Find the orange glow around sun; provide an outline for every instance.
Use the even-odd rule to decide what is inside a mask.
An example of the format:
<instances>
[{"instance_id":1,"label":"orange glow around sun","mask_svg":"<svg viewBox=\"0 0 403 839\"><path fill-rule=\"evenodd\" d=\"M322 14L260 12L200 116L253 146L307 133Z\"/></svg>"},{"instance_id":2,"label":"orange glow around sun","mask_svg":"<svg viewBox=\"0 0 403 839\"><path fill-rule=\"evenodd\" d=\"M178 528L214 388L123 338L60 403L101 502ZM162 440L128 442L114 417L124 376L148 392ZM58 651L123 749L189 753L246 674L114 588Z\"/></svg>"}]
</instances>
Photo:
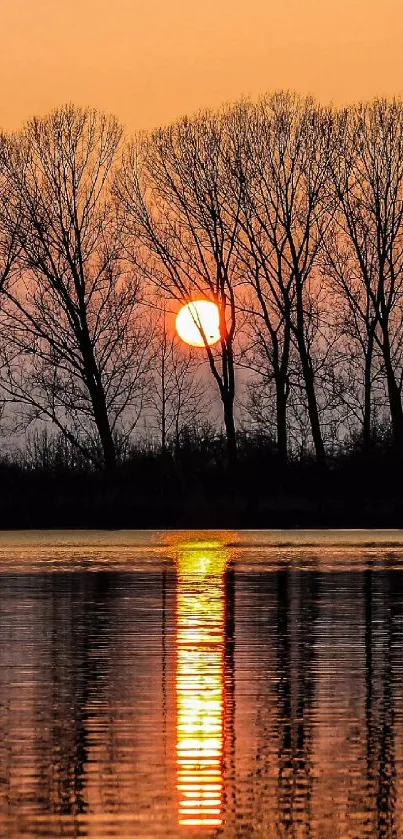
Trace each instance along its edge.
<instances>
[{"instance_id":1,"label":"orange glow around sun","mask_svg":"<svg viewBox=\"0 0 403 839\"><path fill-rule=\"evenodd\" d=\"M220 340L219 316L219 311L217 306L214 302L207 300L196 300L188 303L181 308L176 318L176 329L179 336L185 343L196 347L212 346Z\"/></svg>"}]
</instances>

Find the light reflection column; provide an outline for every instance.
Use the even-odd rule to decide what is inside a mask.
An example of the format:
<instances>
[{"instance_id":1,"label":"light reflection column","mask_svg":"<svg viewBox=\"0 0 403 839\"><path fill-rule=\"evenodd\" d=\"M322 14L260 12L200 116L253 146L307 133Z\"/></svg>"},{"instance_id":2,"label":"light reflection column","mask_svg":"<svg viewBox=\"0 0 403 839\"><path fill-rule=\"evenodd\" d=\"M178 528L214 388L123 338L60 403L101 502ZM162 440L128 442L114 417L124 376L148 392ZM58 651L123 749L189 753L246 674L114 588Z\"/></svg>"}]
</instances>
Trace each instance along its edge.
<instances>
[{"instance_id":1,"label":"light reflection column","mask_svg":"<svg viewBox=\"0 0 403 839\"><path fill-rule=\"evenodd\" d=\"M179 795L179 821L180 825L218 826L222 823L224 670L224 616L225 612L224 573L227 559L225 550L217 543L190 543L179 547L177 557L178 582L177 587L177 661L176 684L177 724L177 787Z\"/></svg>"}]
</instances>

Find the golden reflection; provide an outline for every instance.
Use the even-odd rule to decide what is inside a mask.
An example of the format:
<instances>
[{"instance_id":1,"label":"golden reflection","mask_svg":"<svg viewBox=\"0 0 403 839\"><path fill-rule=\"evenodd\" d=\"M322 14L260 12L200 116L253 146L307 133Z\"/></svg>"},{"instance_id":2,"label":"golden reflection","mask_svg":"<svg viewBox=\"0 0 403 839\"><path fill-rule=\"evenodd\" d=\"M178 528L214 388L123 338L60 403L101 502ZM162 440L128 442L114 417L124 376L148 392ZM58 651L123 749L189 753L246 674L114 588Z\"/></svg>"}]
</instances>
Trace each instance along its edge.
<instances>
[{"instance_id":1,"label":"golden reflection","mask_svg":"<svg viewBox=\"0 0 403 839\"><path fill-rule=\"evenodd\" d=\"M224 573L228 557L227 551L217 542L190 542L177 547L177 658L176 681L177 731L177 788L179 795L179 824L189 826L219 826L222 822L223 777L222 773L223 745L225 596L224 591Z\"/></svg>"}]
</instances>

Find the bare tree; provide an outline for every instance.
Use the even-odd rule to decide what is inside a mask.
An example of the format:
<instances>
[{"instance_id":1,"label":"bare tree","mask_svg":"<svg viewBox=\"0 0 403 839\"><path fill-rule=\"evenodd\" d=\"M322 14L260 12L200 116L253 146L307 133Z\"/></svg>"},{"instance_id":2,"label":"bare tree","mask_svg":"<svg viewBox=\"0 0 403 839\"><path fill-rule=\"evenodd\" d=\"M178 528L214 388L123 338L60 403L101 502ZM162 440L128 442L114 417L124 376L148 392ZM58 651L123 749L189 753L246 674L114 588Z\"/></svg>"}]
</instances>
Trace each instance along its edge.
<instances>
[{"instance_id":1,"label":"bare tree","mask_svg":"<svg viewBox=\"0 0 403 839\"><path fill-rule=\"evenodd\" d=\"M244 277L249 289L246 300L259 332L265 331L266 358L275 384L278 447L283 458L287 458L287 402L290 389L289 365L292 341L297 348L300 360L313 441L318 462L324 463L325 454L315 382L313 348L320 330L318 297L317 262L331 211L328 194L328 161L331 150L331 114L308 99L304 100L287 93L280 93L260 101L257 105L243 104L234 109L231 134L234 146L233 161L242 193L241 234L239 238Z\"/></svg>"},{"instance_id":2,"label":"bare tree","mask_svg":"<svg viewBox=\"0 0 403 839\"><path fill-rule=\"evenodd\" d=\"M231 108L228 115L231 150L228 156L228 164L232 171L229 180L236 192L241 192L240 230L238 240L240 262L242 266L243 286L238 296L239 305L244 315L241 363L258 377L250 383L249 404L255 419L259 413L259 403L268 402L264 397L266 389L270 394L268 401L276 406L274 424L278 450L282 459L287 460L287 403L289 392L289 361L291 346L291 308L293 293L291 285L283 281L283 266L276 254L272 239L277 240L277 229L271 225L271 237L268 230L271 220L271 190L267 178L267 161L265 108L245 101ZM261 415L268 421L268 414L261 403Z\"/></svg>"},{"instance_id":3,"label":"bare tree","mask_svg":"<svg viewBox=\"0 0 403 839\"><path fill-rule=\"evenodd\" d=\"M11 280L16 264L16 259L18 251L18 244L16 235L19 222L18 212L15 212L10 220L10 223L5 227L0 226L0 313L4 302L4 292ZM3 163L6 140L5 136L0 134L0 204L6 204L8 197L7 175ZM0 392L0 417L3 418L5 406L5 394ZM0 354L0 364L1 362L1 352Z\"/></svg>"},{"instance_id":4,"label":"bare tree","mask_svg":"<svg viewBox=\"0 0 403 839\"><path fill-rule=\"evenodd\" d=\"M6 225L0 225L0 294L2 293L8 281L15 266L18 252L18 238L17 234L19 222L19 213L17 204ZM7 206L9 197L8 192L8 183L7 172L4 162L6 158L6 151L7 140L5 134L0 134L0 205Z\"/></svg>"},{"instance_id":5,"label":"bare tree","mask_svg":"<svg viewBox=\"0 0 403 839\"><path fill-rule=\"evenodd\" d=\"M379 365L376 351L375 334L377 323L377 317L369 291L369 286L362 283L357 273L356 260L349 241L338 225L329 232L323 254L323 268L325 281L332 304L333 315L332 326L336 333L344 356L342 366L345 385L344 390L344 398L348 413L350 433L355 431L358 425L361 433L363 448L368 451L371 445L373 421L375 416L374 393L374 386L379 378ZM369 263L373 263L374 251L374 241L366 243L368 247L367 258Z\"/></svg>"},{"instance_id":6,"label":"bare tree","mask_svg":"<svg viewBox=\"0 0 403 839\"><path fill-rule=\"evenodd\" d=\"M7 139L2 148L2 165L7 181L7 192L0 204L0 226L7 237L13 229L17 218L18 271L6 286L1 328L7 337L7 351L4 363L3 388L9 399L27 408L30 418L48 419L93 463L110 471L116 464L115 434L130 434L136 422L143 397L149 339L143 320L138 316L139 290L137 280L128 274L119 250L115 218L109 195L110 178L119 150L123 132L116 120L93 111L66 106L41 119L32 119L20 134Z\"/></svg>"},{"instance_id":7,"label":"bare tree","mask_svg":"<svg viewBox=\"0 0 403 839\"><path fill-rule=\"evenodd\" d=\"M150 281L170 297L184 303L199 296L206 297L218 305L220 316L220 343L211 348L205 339L205 352L222 401L229 465L234 466L237 454L234 415L235 383L234 343L236 320L235 287L237 276L237 242L240 195L234 208L234 195L228 184L225 160L227 123L221 114L205 113L191 120L184 119L168 128L155 131L151 136L139 138L130 148L116 181L115 189L125 217L129 222L126 228L127 244L134 265L142 271ZM231 201L231 213L227 209Z\"/></svg>"},{"instance_id":8,"label":"bare tree","mask_svg":"<svg viewBox=\"0 0 403 839\"><path fill-rule=\"evenodd\" d=\"M378 100L373 103L343 110L337 117L337 154L333 168L333 174L340 210L337 245L329 259L334 277L345 299L356 328L356 336L361 345L364 359L364 435L369 440L370 429L372 365L375 345L380 351L387 387L393 435L397 446L403 450L402 366L403 314L402 304L403 282L403 102Z\"/></svg>"},{"instance_id":9,"label":"bare tree","mask_svg":"<svg viewBox=\"0 0 403 839\"><path fill-rule=\"evenodd\" d=\"M180 449L181 430L186 427L191 426L207 417L207 390L201 376L200 361L191 350L183 345L169 324L169 315L164 309L154 333L155 354L154 358L150 402L153 422L158 432L162 452L165 453L172 441L176 452Z\"/></svg>"}]
</instances>

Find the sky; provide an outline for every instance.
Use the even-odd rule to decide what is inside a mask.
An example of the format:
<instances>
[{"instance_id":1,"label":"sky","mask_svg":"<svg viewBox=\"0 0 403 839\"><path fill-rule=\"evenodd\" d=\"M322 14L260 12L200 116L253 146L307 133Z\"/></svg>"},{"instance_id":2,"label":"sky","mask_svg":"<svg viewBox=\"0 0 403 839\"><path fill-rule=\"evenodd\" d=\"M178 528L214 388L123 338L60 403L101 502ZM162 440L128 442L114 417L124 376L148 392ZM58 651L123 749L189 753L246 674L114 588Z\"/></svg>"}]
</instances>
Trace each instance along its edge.
<instances>
[{"instance_id":1,"label":"sky","mask_svg":"<svg viewBox=\"0 0 403 839\"><path fill-rule=\"evenodd\" d=\"M32 115L41 115L66 102L91 106L115 114L129 131L163 125L182 115L249 95L253 97L281 88L312 94L323 102L345 103L378 95L403 95L403 0L216 0L49 0L0 0L0 80L0 128L16 130Z\"/></svg>"}]
</instances>

